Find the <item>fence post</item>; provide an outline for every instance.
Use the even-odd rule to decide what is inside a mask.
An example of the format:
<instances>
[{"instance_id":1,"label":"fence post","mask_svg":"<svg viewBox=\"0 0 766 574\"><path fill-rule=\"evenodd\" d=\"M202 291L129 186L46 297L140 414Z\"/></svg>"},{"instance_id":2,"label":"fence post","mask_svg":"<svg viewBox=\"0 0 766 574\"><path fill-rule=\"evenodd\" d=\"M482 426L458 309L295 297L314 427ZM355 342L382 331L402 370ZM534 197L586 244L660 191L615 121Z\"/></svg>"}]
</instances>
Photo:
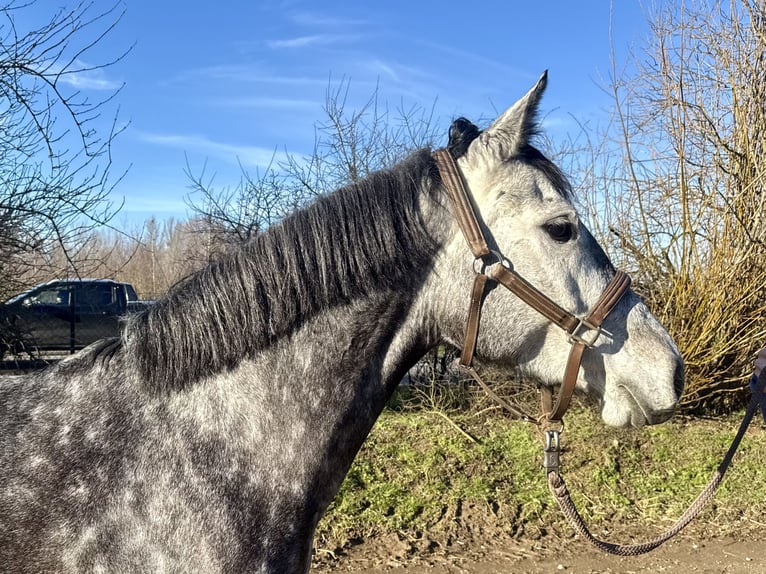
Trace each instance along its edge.
<instances>
[{"instance_id":1,"label":"fence post","mask_svg":"<svg viewBox=\"0 0 766 574\"><path fill-rule=\"evenodd\" d=\"M76 290L73 285L69 285L69 290L70 294L69 298L70 312L70 334L69 341L70 347L69 351L71 355L75 353L75 326L76 318L75 311L76 307L75 306Z\"/></svg>"}]
</instances>

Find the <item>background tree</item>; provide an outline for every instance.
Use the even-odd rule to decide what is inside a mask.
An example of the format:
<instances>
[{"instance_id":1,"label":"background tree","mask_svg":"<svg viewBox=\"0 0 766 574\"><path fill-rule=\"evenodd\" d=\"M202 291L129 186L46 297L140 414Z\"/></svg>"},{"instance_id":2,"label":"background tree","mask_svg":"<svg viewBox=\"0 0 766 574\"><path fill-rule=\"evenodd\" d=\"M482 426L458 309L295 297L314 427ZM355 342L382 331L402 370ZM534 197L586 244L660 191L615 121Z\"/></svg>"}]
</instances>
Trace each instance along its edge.
<instances>
[{"instance_id":1,"label":"background tree","mask_svg":"<svg viewBox=\"0 0 766 574\"><path fill-rule=\"evenodd\" d=\"M94 102L79 89L81 85L124 56L120 54L108 61L91 59L99 43L118 23L122 15L116 5L105 10L92 3L82 3L72 10L51 8L50 21L35 28L25 30L19 22L34 2L8 2L0 6L0 129L0 295L6 295L28 281L28 276L55 269L77 274L79 247L95 226L108 223L115 211L107 198L110 190L111 144L120 129L116 115L109 121L102 117L120 88L109 90L106 97ZM52 261L61 255L65 261Z\"/></svg>"},{"instance_id":2,"label":"background tree","mask_svg":"<svg viewBox=\"0 0 766 574\"><path fill-rule=\"evenodd\" d=\"M682 403L687 410L730 407L746 397L742 386L752 370L752 353L766 341L766 223L763 218L766 166L763 153L766 140L766 36L764 4L760 0L698 1L664 6L650 16L652 34L643 53L636 53L624 68L630 72L620 75L614 65L611 89L614 103L612 122L590 148L590 155L580 155L579 178L593 226L618 263L632 273L636 285L677 341L688 368L687 389Z\"/></svg>"},{"instance_id":3,"label":"background tree","mask_svg":"<svg viewBox=\"0 0 766 574\"><path fill-rule=\"evenodd\" d=\"M213 238L210 234L205 232L207 225L202 219L191 219L179 222L171 218L164 221L151 218L133 230L115 230L107 227L96 230L77 246L78 272L84 277L111 278L133 284L142 299L155 299L163 295L170 286L205 265L212 257L210 244ZM61 247L57 247L48 254L51 260L46 263L50 267L60 266L67 260Z\"/></svg>"},{"instance_id":4,"label":"background tree","mask_svg":"<svg viewBox=\"0 0 766 574\"><path fill-rule=\"evenodd\" d=\"M235 187L215 187L212 177L206 176L204 167L198 175L187 165L191 191L187 202L195 218L206 223L205 230L212 238L212 252L245 242L309 200L367 176L371 172L394 164L416 149L431 145L436 137L433 111L416 106L392 110L379 101L377 88L360 108L349 106L350 84L344 80L328 87L324 107L324 116L315 126L314 148L309 156L288 155L285 161L275 161L262 172L250 173L243 168L240 181Z\"/></svg>"}]
</instances>

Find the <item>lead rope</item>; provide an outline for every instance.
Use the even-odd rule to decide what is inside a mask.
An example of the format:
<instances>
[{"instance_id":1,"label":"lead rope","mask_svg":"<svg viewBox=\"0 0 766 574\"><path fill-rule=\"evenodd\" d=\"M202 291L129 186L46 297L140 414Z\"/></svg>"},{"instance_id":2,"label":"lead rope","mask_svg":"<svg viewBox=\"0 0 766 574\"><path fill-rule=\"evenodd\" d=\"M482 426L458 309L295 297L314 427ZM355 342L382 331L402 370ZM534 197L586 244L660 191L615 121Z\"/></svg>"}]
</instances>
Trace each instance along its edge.
<instances>
[{"instance_id":1,"label":"lead rope","mask_svg":"<svg viewBox=\"0 0 766 574\"><path fill-rule=\"evenodd\" d=\"M550 490L574 530L594 546L604 552L621 556L637 556L653 550L677 534L691 522L712 498L719 486L746 431L759 407L758 393L764 393L765 376L754 392L742 422L725 456L708 484L684 513L669 530L651 541L628 545L616 544L598 539L589 530L572 500L566 485L558 470L558 455L560 451L558 440L558 431L546 431L546 440L545 455L548 484Z\"/></svg>"}]
</instances>

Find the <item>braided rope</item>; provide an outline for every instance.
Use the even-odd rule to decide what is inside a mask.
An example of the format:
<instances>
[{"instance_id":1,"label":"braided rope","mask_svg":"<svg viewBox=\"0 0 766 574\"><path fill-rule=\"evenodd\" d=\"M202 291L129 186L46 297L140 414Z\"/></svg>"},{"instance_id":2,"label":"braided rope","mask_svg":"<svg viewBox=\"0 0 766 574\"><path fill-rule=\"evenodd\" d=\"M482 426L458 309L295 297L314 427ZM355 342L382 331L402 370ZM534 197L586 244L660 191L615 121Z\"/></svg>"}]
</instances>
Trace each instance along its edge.
<instances>
[{"instance_id":1,"label":"braided rope","mask_svg":"<svg viewBox=\"0 0 766 574\"><path fill-rule=\"evenodd\" d=\"M576 532L597 548L607 553L623 556L637 556L653 550L680 532L702 509L713 496L719 486L746 431L759 407L759 402L754 394L749 404L742 422L732 443L722 461L708 484L674 525L663 534L652 540L643 543L624 545L603 541L595 537L588 529L571 498L565 482L558 471L554 470L548 473L548 485L554 497Z\"/></svg>"}]
</instances>

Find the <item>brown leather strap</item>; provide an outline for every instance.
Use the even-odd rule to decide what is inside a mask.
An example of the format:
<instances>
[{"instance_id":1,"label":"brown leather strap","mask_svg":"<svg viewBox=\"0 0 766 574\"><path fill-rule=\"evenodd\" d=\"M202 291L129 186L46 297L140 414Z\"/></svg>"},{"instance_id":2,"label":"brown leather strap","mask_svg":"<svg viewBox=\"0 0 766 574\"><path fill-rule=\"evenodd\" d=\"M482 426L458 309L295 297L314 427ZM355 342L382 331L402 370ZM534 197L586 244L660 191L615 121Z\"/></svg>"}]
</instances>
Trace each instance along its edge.
<instances>
[{"instance_id":1,"label":"brown leather strap","mask_svg":"<svg viewBox=\"0 0 766 574\"><path fill-rule=\"evenodd\" d=\"M560 421L567 410L575 389L580 367L585 349L592 345L600 332L600 326L622 297L631 284L631 278L625 273L618 270L593 307L586 318L575 326L575 330L569 331L571 347L561 387L555 405L551 405L552 401L552 391L548 388L544 388L541 400L543 412L550 421ZM589 339L585 338L576 331L581 324L597 333Z\"/></svg>"},{"instance_id":2,"label":"brown leather strap","mask_svg":"<svg viewBox=\"0 0 766 574\"><path fill-rule=\"evenodd\" d=\"M508 289L530 306L542 314L549 320L569 333L574 332L580 322L578 318L561 307L525 280L519 274L499 263L489 270L490 276Z\"/></svg>"},{"instance_id":3,"label":"brown leather strap","mask_svg":"<svg viewBox=\"0 0 766 574\"><path fill-rule=\"evenodd\" d=\"M448 150L442 148L434 151L432 155L437 165L444 186L451 201L453 214L475 258L480 258L490 254L490 250L482 232L469 196L466 192L461 176L454 159Z\"/></svg>"},{"instance_id":4,"label":"brown leather strap","mask_svg":"<svg viewBox=\"0 0 766 574\"><path fill-rule=\"evenodd\" d=\"M631 283L631 279L629 275L623 271L617 270L614 276L590 312L587 319L589 323L599 326L620 300Z\"/></svg>"},{"instance_id":5,"label":"brown leather strap","mask_svg":"<svg viewBox=\"0 0 766 574\"><path fill-rule=\"evenodd\" d=\"M542 410L545 417L550 421L561 421L568 408L575 389L583 354L588 345L578 342L572 344L565 369L564 375L555 404L553 406L553 390L549 387L543 387L541 396Z\"/></svg>"},{"instance_id":6,"label":"brown leather strap","mask_svg":"<svg viewBox=\"0 0 766 574\"><path fill-rule=\"evenodd\" d=\"M434 150L433 155L452 206L453 214L475 258L485 257L491 253L477 219L476 215L454 159L447 149ZM505 286L527 303L570 334L579 324L579 319L559 306L535 288L515 272L502 265L495 265L490 276ZM485 277L484 273L478 274L474 282L460 363L465 366L471 366L475 351L480 319L480 312L486 282L485 278L479 287L479 277Z\"/></svg>"},{"instance_id":7,"label":"brown leather strap","mask_svg":"<svg viewBox=\"0 0 766 574\"><path fill-rule=\"evenodd\" d=\"M464 335L464 342L459 364L465 367L471 367L475 351L480 323L481 313L481 309L488 277L483 274L476 274L471 295L469 312Z\"/></svg>"},{"instance_id":8,"label":"brown leather strap","mask_svg":"<svg viewBox=\"0 0 766 574\"><path fill-rule=\"evenodd\" d=\"M584 350L594 344L600 333L600 325L630 286L630 277L619 270L584 320L564 309L517 274L501 256L495 253L497 259L495 263L477 273L473 286L460 363L482 387L486 386L471 366L476 348L481 315L481 309L488 279L492 279L505 286L522 300L569 334L571 348L558 397L554 406L552 390L543 388L543 411L550 421L560 421L567 409L576 385ZM474 257L480 259L492 254L481 228L470 198L453 157L447 149L439 149L432 153L452 206L453 213ZM588 337L580 332L582 328L593 333ZM531 419L526 414L522 418Z\"/></svg>"},{"instance_id":9,"label":"brown leather strap","mask_svg":"<svg viewBox=\"0 0 766 574\"><path fill-rule=\"evenodd\" d=\"M479 259L490 254L490 250L484 236L454 158L448 150L442 148L434 151L432 155L437 165L443 185L451 202L452 212L471 251L475 258ZM475 352L480 324L481 312L488 277L482 273L477 273L474 280L469 307L469 311L464 334L464 340L459 365L466 369L473 378L480 381L478 373L471 368Z\"/></svg>"}]
</instances>

